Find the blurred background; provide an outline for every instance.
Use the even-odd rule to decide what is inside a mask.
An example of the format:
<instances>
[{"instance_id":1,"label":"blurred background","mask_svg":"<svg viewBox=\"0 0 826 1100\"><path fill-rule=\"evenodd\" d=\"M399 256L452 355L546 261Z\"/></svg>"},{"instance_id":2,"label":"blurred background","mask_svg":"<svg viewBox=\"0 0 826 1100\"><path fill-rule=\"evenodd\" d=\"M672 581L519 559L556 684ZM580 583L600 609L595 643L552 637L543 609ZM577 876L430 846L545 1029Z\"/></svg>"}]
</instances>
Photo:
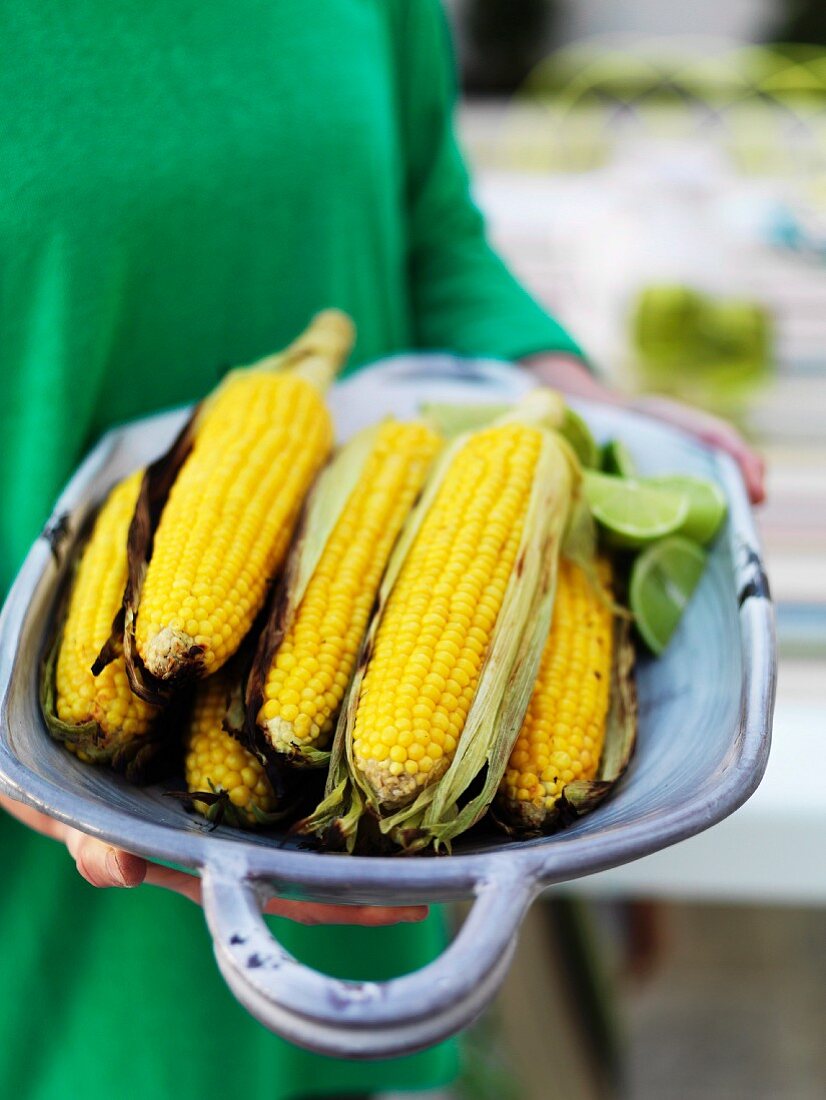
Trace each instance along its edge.
<instances>
[{"instance_id":1,"label":"blurred background","mask_svg":"<svg viewBox=\"0 0 826 1100\"><path fill-rule=\"evenodd\" d=\"M826 3L822 0L447 0L462 71L461 132L494 241L526 284L578 337L598 370L623 389L666 391L731 417L759 444L769 462L768 501L759 516L778 614L780 673L773 747L766 778L755 796L726 822L668 851L554 892L532 911L512 973L493 1013L471 1033L467 1075L455 1095L520 1100L614 1096L643 1100L818 1100L826 1094L826 680Z\"/></svg>"}]
</instances>

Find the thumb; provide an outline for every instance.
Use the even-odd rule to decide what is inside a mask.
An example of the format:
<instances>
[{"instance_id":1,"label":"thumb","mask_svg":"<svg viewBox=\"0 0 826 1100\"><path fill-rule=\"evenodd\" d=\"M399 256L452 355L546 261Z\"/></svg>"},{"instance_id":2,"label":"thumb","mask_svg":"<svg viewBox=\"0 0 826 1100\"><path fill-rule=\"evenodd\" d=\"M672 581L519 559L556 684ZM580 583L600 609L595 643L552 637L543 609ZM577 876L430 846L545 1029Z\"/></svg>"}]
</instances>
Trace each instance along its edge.
<instances>
[{"instance_id":1,"label":"thumb","mask_svg":"<svg viewBox=\"0 0 826 1100\"><path fill-rule=\"evenodd\" d=\"M78 872L92 885L98 887L135 887L142 883L146 875L147 864L145 860L107 844L74 829L68 829L65 841L67 849L75 861Z\"/></svg>"}]
</instances>

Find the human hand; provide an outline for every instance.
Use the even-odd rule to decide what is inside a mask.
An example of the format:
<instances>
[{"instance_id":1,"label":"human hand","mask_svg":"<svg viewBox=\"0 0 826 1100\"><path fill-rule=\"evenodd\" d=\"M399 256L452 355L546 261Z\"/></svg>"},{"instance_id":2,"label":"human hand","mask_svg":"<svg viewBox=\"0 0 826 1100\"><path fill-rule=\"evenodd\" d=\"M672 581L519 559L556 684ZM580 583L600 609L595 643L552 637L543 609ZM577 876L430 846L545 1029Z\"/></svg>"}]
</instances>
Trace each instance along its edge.
<instances>
[{"instance_id":1,"label":"human hand","mask_svg":"<svg viewBox=\"0 0 826 1100\"><path fill-rule=\"evenodd\" d=\"M752 504L759 504L765 500L765 464L763 459L733 425L719 417L678 401L657 395L648 395L637 398L630 402L631 407L679 428L695 436L705 443L729 454L739 464Z\"/></svg>"},{"instance_id":2,"label":"human hand","mask_svg":"<svg viewBox=\"0 0 826 1100\"><path fill-rule=\"evenodd\" d=\"M91 885L102 888L114 887L131 888L144 884L158 886L175 892L200 905L201 900L200 877L158 865L108 844L10 799L0 796L0 806L28 827L65 845L79 872ZM265 913L286 917L303 924L342 924L376 926L421 921L427 914L426 906L380 907L323 904L273 898L266 905Z\"/></svg>"},{"instance_id":3,"label":"human hand","mask_svg":"<svg viewBox=\"0 0 826 1100\"><path fill-rule=\"evenodd\" d=\"M571 357L547 354L529 357L524 363L539 376L542 382L566 394L594 400L643 412L692 434L708 445L718 448L732 456L739 465L752 503L761 503L765 498L765 467L762 458L732 425L719 417L669 398L653 395L638 397L628 397L604 385L579 361Z\"/></svg>"}]
</instances>

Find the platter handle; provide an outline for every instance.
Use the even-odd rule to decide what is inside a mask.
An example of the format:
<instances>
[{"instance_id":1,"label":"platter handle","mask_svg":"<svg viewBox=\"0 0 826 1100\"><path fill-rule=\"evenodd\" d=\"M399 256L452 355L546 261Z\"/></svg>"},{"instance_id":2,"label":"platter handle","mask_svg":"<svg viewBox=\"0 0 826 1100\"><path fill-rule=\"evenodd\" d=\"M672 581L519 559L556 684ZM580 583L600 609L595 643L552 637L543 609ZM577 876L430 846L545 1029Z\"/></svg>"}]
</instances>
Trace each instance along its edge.
<instances>
[{"instance_id":1,"label":"platter handle","mask_svg":"<svg viewBox=\"0 0 826 1100\"><path fill-rule=\"evenodd\" d=\"M522 918L540 887L514 870L503 873L499 867L475 883L473 906L454 940L438 958L418 971L383 982L340 980L321 973L297 961L275 939L263 919L262 909L272 891L232 868L211 863L202 870L202 900L218 964L233 994L263 1025L297 1045L328 1056L363 1060L393 1057L421 1050L450 1036L472 1022L492 999L508 970Z\"/></svg>"}]
</instances>

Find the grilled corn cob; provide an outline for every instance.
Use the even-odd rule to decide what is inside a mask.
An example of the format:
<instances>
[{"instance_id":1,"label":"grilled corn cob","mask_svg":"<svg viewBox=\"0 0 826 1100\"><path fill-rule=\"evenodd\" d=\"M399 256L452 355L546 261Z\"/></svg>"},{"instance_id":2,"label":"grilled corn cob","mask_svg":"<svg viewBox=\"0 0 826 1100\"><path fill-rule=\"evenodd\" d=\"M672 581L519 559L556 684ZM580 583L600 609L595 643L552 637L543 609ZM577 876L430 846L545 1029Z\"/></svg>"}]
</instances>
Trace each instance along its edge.
<instances>
[{"instance_id":1,"label":"grilled corn cob","mask_svg":"<svg viewBox=\"0 0 826 1100\"><path fill-rule=\"evenodd\" d=\"M492 427L457 440L442 458L391 559L335 740L324 802L299 827L353 846L364 813L377 819L380 831L409 851L432 844L443 846L478 819L493 798L526 709L550 621L558 555L571 504L577 468L571 449L543 427L558 409L554 394L533 396Z\"/></svg>"},{"instance_id":2,"label":"grilled corn cob","mask_svg":"<svg viewBox=\"0 0 826 1100\"><path fill-rule=\"evenodd\" d=\"M389 598L360 691L353 735L354 762L382 804L400 806L412 800L423 787L438 780L448 768L461 735L517 554L542 437L540 429L517 423L478 432L458 453L425 520Z\"/></svg>"},{"instance_id":3,"label":"grilled corn cob","mask_svg":"<svg viewBox=\"0 0 826 1100\"><path fill-rule=\"evenodd\" d=\"M223 669L198 686L184 739L185 759L185 774L188 790L193 796L204 795L203 799L192 798L195 809L210 820L248 827L266 823L276 809L275 795L261 763L224 729L224 723L236 685L232 677Z\"/></svg>"},{"instance_id":4,"label":"grilled corn cob","mask_svg":"<svg viewBox=\"0 0 826 1100\"><path fill-rule=\"evenodd\" d=\"M332 424L322 393L344 360L352 340L352 326L345 316L332 311L319 316L305 334L282 356L232 373L205 404L196 422L193 448L182 464L161 514L136 613L135 638L137 651L147 671L158 680L174 680L182 676L205 676L217 671L236 650L264 602L268 585L283 560L306 493L332 446Z\"/></svg>"},{"instance_id":5,"label":"grilled corn cob","mask_svg":"<svg viewBox=\"0 0 826 1100\"><path fill-rule=\"evenodd\" d=\"M596 807L611 792L627 766L636 743L637 703L633 672L634 648L630 635L630 616L612 601L612 568L606 560L579 558L561 566L558 600L531 702L495 801L493 816L508 832L518 835L537 835L553 831ZM566 544L573 550L577 544L569 539Z\"/></svg>"},{"instance_id":6,"label":"grilled corn cob","mask_svg":"<svg viewBox=\"0 0 826 1100\"><path fill-rule=\"evenodd\" d=\"M544 649L537 680L520 734L514 747L500 789L500 801L513 815L538 824L555 815L556 806L568 783L596 779L606 730L611 687L613 656L613 617L610 603L580 566L563 559L560 568L551 629ZM607 561L600 562L599 581L607 588L611 576Z\"/></svg>"},{"instance_id":7,"label":"grilled corn cob","mask_svg":"<svg viewBox=\"0 0 826 1100\"><path fill-rule=\"evenodd\" d=\"M135 696L130 689L122 655L115 659L96 677L90 669L110 630L121 603L127 570L126 544L129 527L143 472L139 470L114 487L102 507L78 563L56 656L52 655L43 683L50 700L43 705L53 733L85 762L106 762L131 768L138 750L149 747L148 737L159 710Z\"/></svg>"},{"instance_id":8,"label":"grilled corn cob","mask_svg":"<svg viewBox=\"0 0 826 1100\"><path fill-rule=\"evenodd\" d=\"M402 526L419 493L440 444L439 436L421 422L403 423L390 420L354 439L322 476L340 491L336 519L296 608L287 607L283 638L274 653L267 653L262 705L258 712L258 724L269 747L297 762L313 762L315 749L324 749L331 736L335 719L355 665L357 652L391 551ZM338 481L338 467L347 463L354 447L359 453L353 471L356 481L349 492ZM300 560L308 541L300 541L296 549ZM307 526L314 524L315 512L311 505ZM311 541L315 531L305 532ZM321 524L328 517L318 514ZM319 493L327 487L319 482Z\"/></svg>"}]
</instances>

